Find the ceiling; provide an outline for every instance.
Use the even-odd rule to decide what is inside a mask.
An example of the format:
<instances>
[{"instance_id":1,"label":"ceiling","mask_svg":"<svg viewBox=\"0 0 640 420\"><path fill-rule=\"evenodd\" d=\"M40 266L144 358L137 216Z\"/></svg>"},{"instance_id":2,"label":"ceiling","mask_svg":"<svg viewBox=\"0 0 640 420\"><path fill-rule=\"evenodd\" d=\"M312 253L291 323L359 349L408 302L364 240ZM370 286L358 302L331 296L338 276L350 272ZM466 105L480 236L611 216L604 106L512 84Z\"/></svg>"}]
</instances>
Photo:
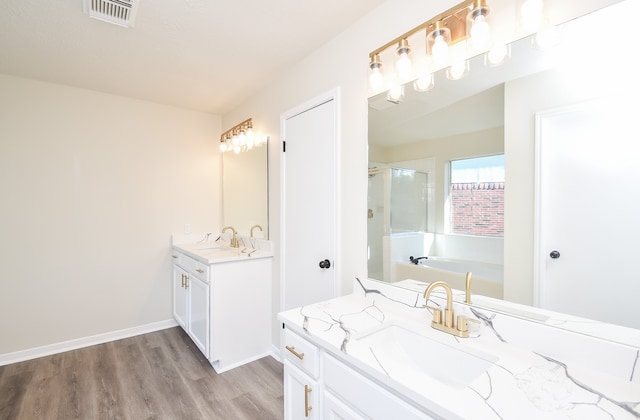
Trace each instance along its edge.
<instances>
[{"instance_id":1,"label":"ceiling","mask_svg":"<svg viewBox=\"0 0 640 420\"><path fill-rule=\"evenodd\" d=\"M125 28L93 19L83 13L82 0L1 0L0 5L0 73L35 79L223 115L262 89L284 71L351 25L356 20L381 4L384 0L273 0L140 0L133 28Z\"/></svg>"}]
</instances>

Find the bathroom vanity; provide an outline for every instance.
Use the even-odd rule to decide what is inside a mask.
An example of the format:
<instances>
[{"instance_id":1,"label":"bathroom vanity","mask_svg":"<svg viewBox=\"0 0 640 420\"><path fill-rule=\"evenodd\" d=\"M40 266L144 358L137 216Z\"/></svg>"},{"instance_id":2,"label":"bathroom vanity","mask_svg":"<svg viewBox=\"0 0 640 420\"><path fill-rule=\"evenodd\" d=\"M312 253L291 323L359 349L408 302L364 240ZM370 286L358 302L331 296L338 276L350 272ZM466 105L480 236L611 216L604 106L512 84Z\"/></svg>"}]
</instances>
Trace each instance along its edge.
<instances>
[{"instance_id":1,"label":"bathroom vanity","mask_svg":"<svg viewBox=\"0 0 640 420\"><path fill-rule=\"evenodd\" d=\"M432 309L425 308L424 291L428 285L423 283L414 290L390 286L380 282L355 279L353 294L280 313L285 371L285 419L388 419L392 418L413 419L564 419L568 418L611 419L636 419L640 417L640 333L625 328L624 344L611 336L606 339L598 336L599 326L611 333L609 325L545 311L537 321L460 303L453 303L454 312L469 319L469 338L461 338L432 328ZM441 309L447 305L443 289L434 289L427 305ZM566 330L565 323L581 323L588 333Z\"/></svg>"},{"instance_id":2,"label":"bathroom vanity","mask_svg":"<svg viewBox=\"0 0 640 420\"><path fill-rule=\"evenodd\" d=\"M271 354L271 293L272 253L268 241L256 241L257 249L232 248L216 243L196 243L174 244L172 249L173 271L173 301L174 317L219 374L220 373Z\"/></svg>"}]
</instances>

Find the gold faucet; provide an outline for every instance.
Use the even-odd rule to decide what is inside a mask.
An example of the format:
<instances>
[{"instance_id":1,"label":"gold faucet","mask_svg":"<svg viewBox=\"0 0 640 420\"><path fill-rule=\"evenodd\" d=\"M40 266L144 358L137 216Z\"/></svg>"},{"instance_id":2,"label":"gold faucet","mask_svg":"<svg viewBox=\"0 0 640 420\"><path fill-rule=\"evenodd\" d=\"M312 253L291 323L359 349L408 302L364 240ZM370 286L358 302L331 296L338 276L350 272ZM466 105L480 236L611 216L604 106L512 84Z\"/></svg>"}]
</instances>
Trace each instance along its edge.
<instances>
[{"instance_id":1,"label":"gold faucet","mask_svg":"<svg viewBox=\"0 0 640 420\"><path fill-rule=\"evenodd\" d=\"M471 279L472 273L467 271L465 279L465 303L467 304L471 304Z\"/></svg>"},{"instance_id":2,"label":"gold faucet","mask_svg":"<svg viewBox=\"0 0 640 420\"><path fill-rule=\"evenodd\" d=\"M433 315L432 328L463 338L469 337L467 323L469 320L463 316L458 316L456 326L454 322L453 301L453 294L449 285L443 281L436 281L429 285L424 294L425 300L428 301L430 293L437 287L443 287L447 294L447 306L444 313L444 322L442 316L442 310L437 308L427 306L428 308L433 310Z\"/></svg>"},{"instance_id":3,"label":"gold faucet","mask_svg":"<svg viewBox=\"0 0 640 420\"><path fill-rule=\"evenodd\" d=\"M261 231L263 231L262 227L258 224L255 225L250 228L250 237L253 238L253 232L254 228L258 228Z\"/></svg>"},{"instance_id":4,"label":"gold faucet","mask_svg":"<svg viewBox=\"0 0 640 420\"><path fill-rule=\"evenodd\" d=\"M225 231L230 230L232 231L232 237L230 241L230 247L234 248L238 248L239 246L238 240L236 236L237 234L236 230L232 227L230 226L228 226L223 228L222 233L225 233Z\"/></svg>"}]
</instances>

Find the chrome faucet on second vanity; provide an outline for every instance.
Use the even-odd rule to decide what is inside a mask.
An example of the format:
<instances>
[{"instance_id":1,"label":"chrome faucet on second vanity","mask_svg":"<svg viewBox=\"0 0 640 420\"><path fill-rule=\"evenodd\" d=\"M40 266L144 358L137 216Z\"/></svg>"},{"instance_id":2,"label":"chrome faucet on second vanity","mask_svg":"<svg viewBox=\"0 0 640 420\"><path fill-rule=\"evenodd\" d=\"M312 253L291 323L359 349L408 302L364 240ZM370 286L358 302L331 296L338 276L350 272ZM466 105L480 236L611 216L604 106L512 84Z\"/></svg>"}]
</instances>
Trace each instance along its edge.
<instances>
[{"instance_id":1,"label":"chrome faucet on second vanity","mask_svg":"<svg viewBox=\"0 0 640 420\"><path fill-rule=\"evenodd\" d=\"M444 288L447 294L447 305L444 314L444 321L443 319L442 309L426 306L433 311L433 315L432 328L460 337L465 338L469 337L467 322L476 320L470 320L464 316L461 315L457 317L457 320L454 318L453 303L453 294L449 285L443 281L437 281L430 284L425 291L424 296L426 301L428 301L430 294L436 287L440 287ZM457 326L456 323L453 321L457 321Z\"/></svg>"}]
</instances>

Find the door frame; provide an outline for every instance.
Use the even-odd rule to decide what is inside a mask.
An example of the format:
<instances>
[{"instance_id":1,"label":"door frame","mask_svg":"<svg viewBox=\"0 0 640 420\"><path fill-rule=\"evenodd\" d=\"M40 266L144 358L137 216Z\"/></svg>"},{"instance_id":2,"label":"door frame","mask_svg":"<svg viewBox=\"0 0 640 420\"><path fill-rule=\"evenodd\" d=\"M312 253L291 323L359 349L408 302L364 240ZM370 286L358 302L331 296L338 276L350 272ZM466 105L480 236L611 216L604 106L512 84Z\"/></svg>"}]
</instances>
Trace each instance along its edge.
<instances>
[{"instance_id":1,"label":"door frame","mask_svg":"<svg viewBox=\"0 0 640 420\"><path fill-rule=\"evenodd\" d=\"M340 152L339 147L340 143L340 88L336 87L328 91L298 105L280 114L280 138L281 142L280 149L281 158L280 173L280 206L281 212L280 235L280 276L279 311L284 310L286 273L286 208L286 190L285 186L286 166L286 154L282 148L282 141L286 141L286 121L291 118L330 101L334 101L334 157L334 165L333 194L335 219L333 237L333 244L335 252L333 256L332 265L335 274L333 278L333 296L338 296L340 264L338 256L341 251L339 246L340 242L338 236L341 224L340 210L340 190L339 185L340 171Z\"/></svg>"}]
</instances>

